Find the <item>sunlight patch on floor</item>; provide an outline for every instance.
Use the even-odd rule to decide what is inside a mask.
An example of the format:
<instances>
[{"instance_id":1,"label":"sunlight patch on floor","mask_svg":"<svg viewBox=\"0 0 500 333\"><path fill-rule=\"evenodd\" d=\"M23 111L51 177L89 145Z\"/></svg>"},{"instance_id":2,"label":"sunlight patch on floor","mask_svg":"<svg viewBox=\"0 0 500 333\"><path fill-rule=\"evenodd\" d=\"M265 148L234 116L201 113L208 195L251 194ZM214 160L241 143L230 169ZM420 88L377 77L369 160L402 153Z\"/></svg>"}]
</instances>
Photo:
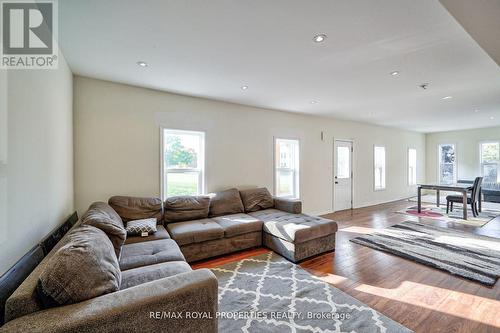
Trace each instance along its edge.
<instances>
[{"instance_id":1,"label":"sunlight patch on floor","mask_svg":"<svg viewBox=\"0 0 500 333\"><path fill-rule=\"evenodd\" d=\"M490 249L493 251L497 249L498 245L498 241L491 241L482 239L447 236L440 236L435 239L436 242L471 248L482 249Z\"/></svg>"},{"instance_id":2,"label":"sunlight patch on floor","mask_svg":"<svg viewBox=\"0 0 500 333\"><path fill-rule=\"evenodd\" d=\"M360 234L368 234L372 233L377 230L373 228L362 227L356 226L351 226L344 228L338 230L340 231L353 233Z\"/></svg>"},{"instance_id":3,"label":"sunlight patch on floor","mask_svg":"<svg viewBox=\"0 0 500 333\"><path fill-rule=\"evenodd\" d=\"M450 290L410 281L405 281L396 288L389 289L363 284L355 287L354 289L361 292L424 308L448 314L454 316L459 316L463 318L479 322L483 322L484 312L486 311L490 312L492 308L498 309L497 313L500 312L500 301L473 295L457 291L453 291L450 295ZM500 315L496 319L487 323L488 325L492 324L500 328Z\"/></svg>"},{"instance_id":4,"label":"sunlight patch on floor","mask_svg":"<svg viewBox=\"0 0 500 333\"><path fill-rule=\"evenodd\" d=\"M341 276L333 274L328 273L328 274L321 276L313 276L316 278L324 282L331 284L336 285L349 280L348 278Z\"/></svg>"}]
</instances>

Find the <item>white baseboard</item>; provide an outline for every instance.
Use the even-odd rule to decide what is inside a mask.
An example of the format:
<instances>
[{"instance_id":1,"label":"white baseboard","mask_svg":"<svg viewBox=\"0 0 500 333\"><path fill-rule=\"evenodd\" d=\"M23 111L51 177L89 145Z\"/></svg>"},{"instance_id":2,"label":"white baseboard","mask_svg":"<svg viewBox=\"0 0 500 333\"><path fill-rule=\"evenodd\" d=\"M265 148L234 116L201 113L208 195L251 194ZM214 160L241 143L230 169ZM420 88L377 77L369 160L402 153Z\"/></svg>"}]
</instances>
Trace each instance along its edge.
<instances>
[{"instance_id":1,"label":"white baseboard","mask_svg":"<svg viewBox=\"0 0 500 333\"><path fill-rule=\"evenodd\" d=\"M376 201L364 203L360 205L357 205L353 208L363 208L377 205L389 203L402 200L407 200L413 197L416 197L413 195L409 196L405 196L393 199L386 201Z\"/></svg>"},{"instance_id":2,"label":"white baseboard","mask_svg":"<svg viewBox=\"0 0 500 333\"><path fill-rule=\"evenodd\" d=\"M314 216L318 216L325 215L333 213L331 210L330 211L316 212L304 212L304 214L306 214Z\"/></svg>"},{"instance_id":3,"label":"white baseboard","mask_svg":"<svg viewBox=\"0 0 500 333\"><path fill-rule=\"evenodd\" d=\"M397 201L406 200L407 200L416 196L417 195L411 195L409 196L405 196L393 199L386 201L375 201L364 203L360 205L354 205L353 208L354 209L362 208L379 205L381 204L385 204ZM334 213L334 211L330 210L329 211L311 212L304 212L304 214L306 214L314 216L318 216L330 214Z\"/></svg>"}]
</instances>

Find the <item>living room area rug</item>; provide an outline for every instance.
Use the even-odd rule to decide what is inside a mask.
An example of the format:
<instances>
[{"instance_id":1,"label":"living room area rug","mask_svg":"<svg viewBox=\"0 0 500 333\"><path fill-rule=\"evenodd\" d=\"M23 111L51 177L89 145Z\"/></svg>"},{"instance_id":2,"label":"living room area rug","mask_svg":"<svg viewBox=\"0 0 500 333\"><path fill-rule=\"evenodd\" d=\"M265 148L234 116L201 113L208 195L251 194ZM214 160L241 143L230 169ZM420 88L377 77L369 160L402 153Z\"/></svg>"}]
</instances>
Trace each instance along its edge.
<instances>
[{"instance_id":1,"label":"living room area rug","mask_svg":"<svg viewBox=\"0 0 500 333\"><path fill-rule=\"evenodd\" d=\"M500 203L484 201L483 199L482 203L482 207L486 209L494 211L498 211L500 215ZM435 194L424 194L421 199L422 203L426 203L435 204L437 200L435 199L437 199ZM446 196L449 195L457 195L457 192L441 191L440 200L442 205L443 203L446 208ZM416 202L418 201L418 197L416 196L408 199L408 200L412 202ZM457 207L461 207L460 203L459 205L458 203Z\"/></svg>"},{"instance_id":2,"label":"living room area rug","mask_svg":"<svg viewBox=\"0 0 500 333\"><path fill-rule=\"evenodd\" d=\"M495 217L500 216L500 204L495 202L482 202L482 210L477 217L473 216L471 208L467 206L467 220L463 220L462 204L454 204L454 209L446 214L446 198L445 193L440 196L440 207L436 207L436 196L431 194L422 195L422 210L419 214L417 204L417 196L407 200L414 203L404 209L396 211L396 213L439 220L446 222L458 223L468 225L475 227L481 227L495 218Z\"/></svg>"},{"instance_id":3,"label":"living room area rug","mask_svg":"<svg viewBox=\"0 0 500 333\"><path fill-rule=\"evenodd\" d=\"M413 332L329 284L320 280L306 271L273 252L270 252L211 269L219 280L219 332L226 332L324 332L362 332L366 333L383 332Z\"/></svg>"},{"instance_id":4,"label":"living room area rug","mask_svg":"<svg viewBox=\"0 0 500 333\"><path fill-rule=\"evenodd\" d=\"M490 286L494 285L500 275L500 239L465 232L426 224L421 222L406 221L399 224L351 239L352 242L389 253L448 272L455 275Z\"/></svg>"},{"instance_id":5,"label":"living room area rug","mask_svg":"<svg viewBox=\"0 0 500 333\"><path fill-rule=\"evenodd\" d=\"M476 227L481 227L493 219L500 215L500 210L491 209L483 206L482 210L477 217L473 216L472 210L468 206L468 216L467 220L463 220L463 212L461 204L455 204L454 209L447 214L446 211L446 202L439 207L434 204L422 203L421 213L418 213L418 208L417 204L413 204L405 209L396 211L396 213L401 214L409 215L417 217L427 218L449 222L459 223Z\"/></svg>"}]
</instances>

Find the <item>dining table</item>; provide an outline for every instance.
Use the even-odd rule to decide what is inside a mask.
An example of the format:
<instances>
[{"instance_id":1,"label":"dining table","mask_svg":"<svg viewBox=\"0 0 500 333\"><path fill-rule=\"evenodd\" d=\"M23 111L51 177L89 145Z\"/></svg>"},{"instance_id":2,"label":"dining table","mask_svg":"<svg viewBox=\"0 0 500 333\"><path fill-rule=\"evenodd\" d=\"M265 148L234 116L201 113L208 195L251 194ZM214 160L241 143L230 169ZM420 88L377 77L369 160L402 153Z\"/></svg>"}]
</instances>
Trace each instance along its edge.
<instances>
[{"instance_id":1,"label":"dining table","mask_svg":"<svg viewBox=\"0 0 500 333\"><path fill-rule=\"evenodd\" d=\"M467 193L472 190L473 184L465 183L453 183L449 184L439 183L425 183L421 184L418 184L417 188L418 190L418 213L421 213L421 200L422 190L436 190L436 204L438 208L440 205L440 191L447 191L458 192L462 194L463 198L463 219L467 220L468 211L467 206ZM479 211L481 211L481 198L479 201Z\"/></svg>"}]
</instances>

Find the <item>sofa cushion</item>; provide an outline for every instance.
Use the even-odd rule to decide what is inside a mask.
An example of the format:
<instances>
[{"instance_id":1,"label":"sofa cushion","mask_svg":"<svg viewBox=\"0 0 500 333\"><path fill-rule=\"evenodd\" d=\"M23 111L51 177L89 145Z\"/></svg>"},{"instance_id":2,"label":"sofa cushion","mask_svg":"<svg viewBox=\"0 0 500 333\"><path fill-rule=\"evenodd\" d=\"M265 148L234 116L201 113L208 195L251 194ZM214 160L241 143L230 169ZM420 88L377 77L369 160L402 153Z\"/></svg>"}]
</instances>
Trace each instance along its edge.
<instances>
[{"instance_id":1,"label":"sofa cushion","mask_svg":"<svg viewBox=\"0 0 500 333\"><path fill-rule=\"evenodd\" d=\"M126 238L127 233L120 217L113 209L111 206L103 202L96 202L91 205L86 213L81 217L82 224L90 225L98 228L105 232L110 239L113 245L117 258L120 257L121 246L123 245Z\"/></svg>"},{"instance_id":2,"label":"sofa cushion","mask_svg":"<svg viewBox=\"0 0 500 333\"><path fill-rule=\"evenodd\" d=\"M274 207L274 200L272 196L266 188L258 188L256 189L252 189L240 191L240 195L243 202L244 208L246 212L252 212L260 210Z\"/></svg>"},{"instance_id":3,"label":"sofa cushion","mask_svg":"<svg viewBox=\"0 0 500 333\"><path fill-rule=\"evenodd\" d=\"M176 222L193 220L207 218L209 211L210 198L207 196L174 196L166 199L164 204L165 214L165 219L168 223L172 222Z\"/></svg>"},{"instance_id":4,"label":"sofa cushion","mask_svg":"<svg viewBox=\"0 0 500 333\"><path fill-rule=\"evenodd\" d=\"M277 237L293 243L300 243L332 234L336 232L338 228L336 222L323 218L301 214L292 214L274 209L268 209L248 214L264 222L263 230L268 233Z\"/></svg>"},{"instance_id":5,"label":"sofa cushion","mask_svg":"<svg viewBox=\"0 0 500 333\"><path fill-rule=\"evenodd\" d=\"M213 217L218 216L231 214L242 213L244 212L244 207L238 190L234 188L228 190L217 192L211 195L210 202L210 209L209 216Z\"/></svg>"},{"instance_id":6,"label":"sofa cushion","mask_svg":"<svg viewBox=\"0 0 500 333\"><path fill-rule=\"evenodd\" d=\"M122 272L122 277L121 290L125 289L142 284L178 274L192 271L191 267L184 261L173 261L132 269Z\"/></svg>"},{"instance_id":7,"label":"sofa cushion","mask_svg":"<svg viewBox=\"0 0 500 333\"><path fill-rule=\"evenodd\" d=\"M153 234L157 231L156 222L157 224L157 220L154 218L150 218L148 219L133 220L128 222L127 223L126 227L127 235L130 236L141 236L141 238L144 233L145 235L144 237L150 236L148 235Z\"/></svg>"},{"instance_id":8,"label":"sofa cushion","mask_svg":"<svg viewBox=\"0 0 500 333\"><path fill-rule=\"evenodd\" d=\"M241 213L237 214L228 215L217 217L211 218L216 222L224 229L225 237L231 237L257 231L257 232L262 230L263 222L251 216L246 214Z\"/></svg>"},{"instance_id":9,"label":"sofa cushion","mask_svg":"<svg viewBox=\"0 0 500 333\"><path fill-rule=\"evenodd\" d=\"M119 290L121 278L121 273L112 243L103 231L90 225L82 225L68 233L68 242L53 255L39 278L39 296L45 306L70 304L93 298L104 294Z\"/></svg>"},{"instance_id":10,"label":"sofa cushion","mask_svg":"<svg viewBox=\"0 0 500 333\"><path fill-rule=\"evenodd\" d=\"M157 230L156 232L146 237L138 236L127 236L124 245L136 243L141 242L153 241L163 239L169 239L171 238L167 231L163 225L158 225L156 226Z\"/></svg>"},{"instance_id":11,"label":"sofa cushion","mask_svg":"<svg viewBox=\"0 0 500 333\"><path fill-rule=\"evenodd\" d=\"M216 222L210 219L200 219L202 220L197 220L173 223L167 224L167 229L173 239L180 245L202 242L210 240L219 239L224 237L224 229Z\"/></svg>"},{"instance_id":12,"label":"sofa cushion","mask_svg":"<svg viewBox=\"0 0 500 333\"><path fill-rule=\"evenodd\" d=\"M298 214L302 213L302 202L298 199L297 199L296 199L274 198L274 208L279 210L284 211L289 213Z\"/></svg>"},{"instance_id":13,"label":"sofa cushion","mask_svg":"<svg viewBox=\"0 0 500 333\"><path fill-rule=\"evenodd\" d=\"M162 201L160 198L152 197L142 197L120 196L113 196L108 200L108 204L114 209L123 220L125 222L129 221L150 218L156 218L159 225L163 223Z\"/></svg>"},{"instance_id":14,"label":"sofa cushion","mask_svg":"<svg viewBox=\"0 0 500 333\"><path fill-rule=\"evenodd\" d=\"M160 239L162 240L150 241L124 245L122 249L122 255L119 264L122 271L139 267L171 261L186 261L176 242L171 239Z\"/></svg>"}]
</instances>

